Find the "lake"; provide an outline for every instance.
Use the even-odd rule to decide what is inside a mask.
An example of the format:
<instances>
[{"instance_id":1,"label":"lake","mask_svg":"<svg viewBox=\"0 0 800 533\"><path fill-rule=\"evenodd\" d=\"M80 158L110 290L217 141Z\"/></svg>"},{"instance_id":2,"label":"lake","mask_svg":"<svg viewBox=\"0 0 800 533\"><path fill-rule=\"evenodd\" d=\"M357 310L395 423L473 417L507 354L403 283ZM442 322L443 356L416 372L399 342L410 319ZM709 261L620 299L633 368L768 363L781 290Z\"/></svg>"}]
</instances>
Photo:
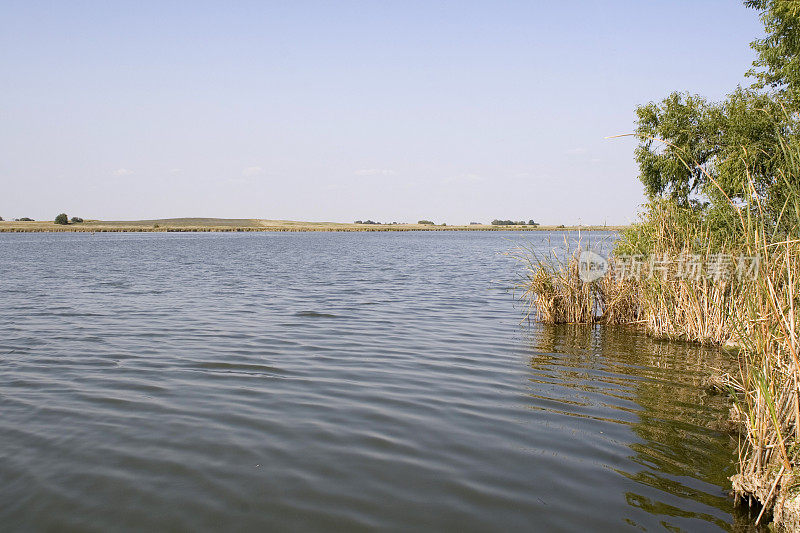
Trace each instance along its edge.
<instances>
[{"instance_id":1,"label":"lake","mask_svg":"<svg viewBox=\"0 0 800 533\"><path fill-rule=\"evenodd\" d=\"M501 253L524 241L543 251L561 234L489 232L384 233L110 234L0 234L0 522L4 531L156 531L373 530L504 531L733 530L746 528L748 518L734 511L727 477L734 473L736 439L723 431L728 402L700 385L709 368L728 365L728 355L690 345L653 340L627 328L536 325L523 320L525 308L511 291L520 267Z\"/></svg>"}]
</instances>

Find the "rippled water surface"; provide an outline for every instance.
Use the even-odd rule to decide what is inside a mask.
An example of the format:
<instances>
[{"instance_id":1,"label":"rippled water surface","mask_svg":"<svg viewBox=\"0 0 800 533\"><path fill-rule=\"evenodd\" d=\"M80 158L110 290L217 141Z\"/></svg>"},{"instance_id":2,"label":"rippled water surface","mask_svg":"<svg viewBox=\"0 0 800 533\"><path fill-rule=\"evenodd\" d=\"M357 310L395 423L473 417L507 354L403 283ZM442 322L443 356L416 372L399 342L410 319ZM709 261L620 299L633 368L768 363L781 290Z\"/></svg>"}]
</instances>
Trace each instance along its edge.
<instances>
[{"instance_id":1,"label":"rippled water surface","mask_svg":"<svg viewBox=\"0 0 800 533\"><path fill-rule=\"evenodd\" d=\"M706 393L699 384L708 367L725 365L724 355L684 345L654 341L622 328L543 327L519 324L523 310L507 290L518 268L512 259L498 254L524 239L546 247L546 234L439 232L431 233L89 234L0 234L0 530L159 531L367 530L433 529L443 531L679 529L691 531L736 529L746 518L735 516L726 489L736 443L720 429L726 400Z\"/></svg>"}]
</instances>

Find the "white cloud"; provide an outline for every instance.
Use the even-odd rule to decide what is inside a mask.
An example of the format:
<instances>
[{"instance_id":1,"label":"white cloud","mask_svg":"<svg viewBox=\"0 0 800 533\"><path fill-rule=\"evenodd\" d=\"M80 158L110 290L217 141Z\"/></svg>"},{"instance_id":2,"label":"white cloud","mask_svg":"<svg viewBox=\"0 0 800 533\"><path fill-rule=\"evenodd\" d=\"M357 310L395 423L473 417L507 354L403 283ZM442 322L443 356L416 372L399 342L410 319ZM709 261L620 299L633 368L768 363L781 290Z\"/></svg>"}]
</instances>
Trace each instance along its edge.
<instances>
[{"instance_id":1,"label":"white cloud","mask_svg":"<svg viewBox=\"0 0 800 533\"><path fill-rule=\"evenodd\" d=\"M135 171L125 168L119 168L113 172L114 177L115 176L126 176L133 175Z\"/></svg>"},{"instance_id":2,"label":"white cloud","mask_svg":"<svg viewBox=\"0 0 800 533\"><path fill-rule=\"evenodd\" d=\"M373 168L369 169L362 169L355 172L355 175L362 176L391 176L397 174L393 170L385 169L380 169Z\"/></svg>"},{"instance_id":3,"label":"white cloud","mask_svg":"<svg viewBox=\"0 0 800 533\"><path fill-rule=\"evenodd\" d=\"M242 176L247 177L253 177L261 175L265 173L263 168L259 166L252 166L244 168L242 172Z\"/></svg>"}]
</instances>

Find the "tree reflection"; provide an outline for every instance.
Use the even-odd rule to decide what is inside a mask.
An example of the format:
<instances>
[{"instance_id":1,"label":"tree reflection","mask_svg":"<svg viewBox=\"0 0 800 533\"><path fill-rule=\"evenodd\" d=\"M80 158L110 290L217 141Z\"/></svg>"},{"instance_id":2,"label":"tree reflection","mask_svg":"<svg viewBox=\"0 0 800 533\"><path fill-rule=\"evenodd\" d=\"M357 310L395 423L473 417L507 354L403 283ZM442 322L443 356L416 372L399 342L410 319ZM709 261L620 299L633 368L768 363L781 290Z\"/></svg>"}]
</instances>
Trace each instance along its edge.
<instances>
[{"instance_id":1,"label":"tree reflection","mask_svg":"<svg viewBox=\"0 0 800 533\"><path fill-rule=\"evenodd\" d=\"M655 340L627 327L571 325L537 325L529 333L531 394L539 408L576 416L594 418L628 425L633 433L629 447L632 452L625 463L610 468L642 488L624 493L628 505L660 517L661 527L682 529L683 519L700 519L726 529L748 530L753 522L743 511L736 510L726 492L734 467L737 440L723 431L729 405L725 396L711 394L703 385L703 380L715 370L729 370L735 363L733 356L722 351L684 343ZM703 509L703 505L731 514L731 523L707 512L686 509ZM688 500L702 505L675 505Z\"/></svg>"}]
</instances>

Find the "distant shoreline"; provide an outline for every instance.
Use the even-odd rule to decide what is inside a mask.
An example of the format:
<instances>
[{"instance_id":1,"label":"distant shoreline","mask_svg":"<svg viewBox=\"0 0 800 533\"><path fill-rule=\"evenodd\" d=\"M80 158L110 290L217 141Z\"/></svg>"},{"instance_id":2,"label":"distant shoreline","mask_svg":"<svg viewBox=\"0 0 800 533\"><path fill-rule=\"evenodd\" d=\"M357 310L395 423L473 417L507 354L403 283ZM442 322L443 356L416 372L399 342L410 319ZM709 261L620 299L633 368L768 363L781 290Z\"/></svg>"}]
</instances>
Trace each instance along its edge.
<instances>
[{"instance_id":1,"label":"distant shoreline","mask_svg":"<svg viewBox=\"0 0 800 533\"><path fill-rule=\"evenodd\" d=\"M461 225L457 226L410 224L357 224L322 222L303 222L278 220L244 219L181 218L137 221L106 221L92 220L81 223L71 223L67 225L60 225L50 221L0 221L0 233L115 232L380 232L405 231L618 231L629 226L614 226L592 225L581 226L527 225Z\"/></svg>"}]
</instances>

